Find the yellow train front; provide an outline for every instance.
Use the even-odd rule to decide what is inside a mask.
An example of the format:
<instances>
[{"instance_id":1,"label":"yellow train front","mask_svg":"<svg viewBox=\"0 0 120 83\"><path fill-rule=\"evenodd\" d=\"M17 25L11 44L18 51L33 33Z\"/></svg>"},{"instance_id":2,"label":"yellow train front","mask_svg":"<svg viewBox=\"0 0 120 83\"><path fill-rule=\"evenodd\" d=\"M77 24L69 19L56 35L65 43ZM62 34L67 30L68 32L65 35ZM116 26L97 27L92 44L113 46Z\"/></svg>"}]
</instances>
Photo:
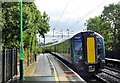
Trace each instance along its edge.
<instances>
[{"instance_id":1,"label":"yellow train front","mask_svg":"<svg viewBox=\"0 0 120 83\"><path fill-rule=\"evenodd\" d=\"M99 34L95 32L89 31L85 31L87 32L82 32L78 34L73 37L72 38L72 48L74 60L74 65L77 70L77 71L82 72L86 72L86 74L88 73L93 74L97 73L101 71L102 68L103 70L105 63L105 53L104 42L104 38Z\"/></svg>"},{"instance_id":2,"label":"yellow train front","mask_svg":"<svg viewBox=\"0 0 120 83\"><path fill-rule=\"evenodd\" d=\"M72 65L72 67L74 67L78 72L83 73L83 72L87 74L88 73L93 74L97 73L102 69L104 68L105 62L105 53L104 42L104 38L99 34L95 32L91 31L84 31L86 32L81 32L68 39L64 40L60 42L58 42L54 44L47 46L47 50L49 50L53 52L58 54L59 58L60 57Z\"/></svg>"}]
</instances>

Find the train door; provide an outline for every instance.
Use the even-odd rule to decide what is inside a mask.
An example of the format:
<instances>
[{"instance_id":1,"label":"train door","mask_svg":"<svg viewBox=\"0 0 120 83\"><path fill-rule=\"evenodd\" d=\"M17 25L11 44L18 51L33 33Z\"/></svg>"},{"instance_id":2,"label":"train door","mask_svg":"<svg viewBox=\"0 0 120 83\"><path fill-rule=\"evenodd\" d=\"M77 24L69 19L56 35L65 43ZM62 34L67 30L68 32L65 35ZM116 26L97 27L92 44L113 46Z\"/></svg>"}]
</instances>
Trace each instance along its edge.
<instances>
[{"instance_id":1,"label":"train door","mask_svg":"<svg viewBox=\"0 0 120 83\"><path fill-rule=\"evenodd\" d=\"M90 63L95 63L95 44L94 37L87 37L87 62Z\"/></svg>"}]
</instances>

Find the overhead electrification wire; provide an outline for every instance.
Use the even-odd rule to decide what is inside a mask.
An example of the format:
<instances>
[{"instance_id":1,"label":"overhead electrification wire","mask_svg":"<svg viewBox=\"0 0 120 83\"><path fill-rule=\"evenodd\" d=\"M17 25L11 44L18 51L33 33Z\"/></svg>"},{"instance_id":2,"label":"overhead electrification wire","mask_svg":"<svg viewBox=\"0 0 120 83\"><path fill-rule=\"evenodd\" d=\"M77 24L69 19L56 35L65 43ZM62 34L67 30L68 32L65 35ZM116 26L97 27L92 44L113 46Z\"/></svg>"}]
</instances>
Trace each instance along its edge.
<instances>
[{"instance_id":1,"label":"overhead electrification wire","mask_svg":"<svg viewBox=\"0 0 120 83\"><path fill-rule=\"evenodd\" d=\"M81 5L77 5L76 9L72 12L74 13L69 16L70 17L73 15L79 10L80 6ZM67 19L63 22L66 23L66 25L69 19L70 21L70 18ZM61 25L59 29L61 30L61 26L62 27L66 27L62 25L62 26ZM67 27L66 30L68 29ZM78 0L78 1L79 1L80 0ZM68 3L69 3L69 2L68 1ZM72 2L72 4L73 4L73 3ZM67 5L68 7L68 4ZM62 15L63 15L63 14L62 13ZM61 20L61 17L60 18Z\"/></svg>"},{"instance_id":2,"label":"overhead electrification wire","mask_svg":"<svg viewBox=\"0 0 120 83\"><path fill-rule=\"evenodd\" d=\"M71 25L66 29L69 29L74 28L74 26L75 26L80 22L85 19L85 18L96 10L107 1L107 0L103 2L101 2L103 3L99 5L94 9L90 11L79 20ZM67 8L70 1L71 0L68 0L60 16L59 18L58 16L58 19L56 23L55 24L55 28L57 28L57 26L59 23L66 10L66 8ZM75 10L73 14L77 13L75 12L78 11L79 7L79 5ZM65 20L65 24L66 23L70 20ZM60 26L59 29L60 30L61 30ZM70 19L69 17L68 19ZM70 16L71 16L71 15L70 14Z\"/></svg>"},{"instance_id":3,"label":"overhead electrification wire","mask_svg":"<svg viewBox=\"0 0 120 83\"><path fill-rule=\"evenodd\" d=\"M75 12L68 17L71 17L73 15L79 10L80 6L79 4L76 9L72 12ZM66 19L64 23L68 24L66 23L71 19L69 18L67 19ZM66 27L66 29L67 29L67 28Z\"/></svg>"},{"instance_id":4,"label":"overhead electrification wire","mask_svg":"<svg viewBox=\"0 0 120 83\"><path fill-rule=\"evenodd\" d=\"M58 19L57 24L56 22L55 27L57 26L64 13L70 1L71 0L68 0L60 16Z\"/></svg>"},{"instance_id":5,"label":"overhead electrification wire","mask_svg":"<svg viewBox=\"0 0 120 83\"><path fill-rule=\"evenodd\" d=\"M82 18L78 21L71 25L70 25L69 29L76 25L83 20L89 15L92 13L105 3L107 0L103 2L94 9L89 12L84 16L82 17L84 18Z\"/></svg>"}]
</instances>

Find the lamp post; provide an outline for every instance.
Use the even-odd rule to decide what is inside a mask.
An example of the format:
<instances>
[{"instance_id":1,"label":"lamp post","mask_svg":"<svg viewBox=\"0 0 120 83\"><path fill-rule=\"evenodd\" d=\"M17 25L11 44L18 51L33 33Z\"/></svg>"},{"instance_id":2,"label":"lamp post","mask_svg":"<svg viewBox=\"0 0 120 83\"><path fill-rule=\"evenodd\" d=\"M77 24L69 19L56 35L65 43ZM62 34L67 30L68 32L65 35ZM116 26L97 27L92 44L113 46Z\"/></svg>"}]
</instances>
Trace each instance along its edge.
<instances>
[{"instance_id":1,"label":"lamp post","mask_svg":"<svg viewBox=\"0 0 120 83\"><path fill-rule=\"evenodd\" d=\"M54 33L55 27L53 30L53 36L54 38Z\"/></svg>"},{"instance_id":2,"label":"lamp post","mask_svg":"<svg viewBox=\"0 0 120 83\"><path fill-rule=\"evenodd\" d=\"M61 30L62 34L61 32L62 36L62 40L63 38L63 30Z\"/></svg>"},{"instance_id":3,"label":"lamp post","mask_svg":"<svg viewBox=\"0 0 120 83\"><path fill-rule=\"evenodd\" d=\"M24 80L24 57L23 50L23 46L22 33L22 0L20 0L20 80Z\"/></svg>"},{"instance_id":4,"label":"lamp post","mask_svg":"<svg viewBox=\"0 0 120 83\"><path fill-rule=\"evenodd\" d=\"M67 29L68 33L68 38L69 36L69 29Z\"/></svg>"}]
</instances>

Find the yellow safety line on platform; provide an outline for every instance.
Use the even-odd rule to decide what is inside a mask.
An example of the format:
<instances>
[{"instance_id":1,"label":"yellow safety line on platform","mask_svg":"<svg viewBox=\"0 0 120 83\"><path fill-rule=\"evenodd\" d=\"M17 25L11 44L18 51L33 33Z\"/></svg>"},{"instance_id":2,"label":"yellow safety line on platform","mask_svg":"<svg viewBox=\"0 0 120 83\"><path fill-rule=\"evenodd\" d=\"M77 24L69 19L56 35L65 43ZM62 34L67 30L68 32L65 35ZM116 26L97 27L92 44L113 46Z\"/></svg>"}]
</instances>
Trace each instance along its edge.
<instances>
[{"instance_id":1,"label":"yellow safety line on platform","mask_svg":"<svg viewBox=\"0 0 120 83\"><path fill-rule=\"evenodd\" d=\"M59 83L57 72L52 62L48 56L48 58L53 68L54 75L55 77L56 83Z\"/></svg>"}]
</instances>

